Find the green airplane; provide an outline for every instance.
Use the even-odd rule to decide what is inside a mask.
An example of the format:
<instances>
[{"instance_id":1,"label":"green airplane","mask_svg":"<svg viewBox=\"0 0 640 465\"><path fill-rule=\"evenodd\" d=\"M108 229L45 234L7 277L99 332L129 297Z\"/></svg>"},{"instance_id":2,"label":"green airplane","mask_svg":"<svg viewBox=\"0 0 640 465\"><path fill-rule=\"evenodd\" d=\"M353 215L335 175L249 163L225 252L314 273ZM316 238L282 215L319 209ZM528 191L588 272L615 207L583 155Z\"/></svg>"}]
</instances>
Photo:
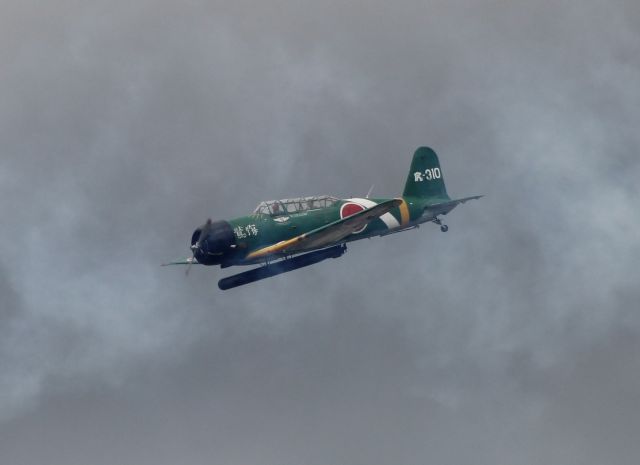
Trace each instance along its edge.
<instances>
[{"instance_id":1,"label":"green airplane","mask_svg":"<svg viewBox=\"0 0 640 465\"><path fill-rule=\"evenodd\" d=\"M430 147L420 147L415 151L402 197L396 198L359 198L341 199L324 195L261 202L252 214L227 221L214 221L210 219L194 231L191 238L192 257L162 265L188 265L187 274L192 264L219 265L223 268L236 265L263 265L251 270L221 279L218 283L220 289L225 290L314 264L327 259L340 257L346 250L346 243L375 236L383 236L419 227L421 223L432 222L440 226L442 232L449 230L439 217L446 215L458 205L470 200L479 199L481 195L452 200L447 194L442 172L437 155Z\"/></svg>"}]
</instances>

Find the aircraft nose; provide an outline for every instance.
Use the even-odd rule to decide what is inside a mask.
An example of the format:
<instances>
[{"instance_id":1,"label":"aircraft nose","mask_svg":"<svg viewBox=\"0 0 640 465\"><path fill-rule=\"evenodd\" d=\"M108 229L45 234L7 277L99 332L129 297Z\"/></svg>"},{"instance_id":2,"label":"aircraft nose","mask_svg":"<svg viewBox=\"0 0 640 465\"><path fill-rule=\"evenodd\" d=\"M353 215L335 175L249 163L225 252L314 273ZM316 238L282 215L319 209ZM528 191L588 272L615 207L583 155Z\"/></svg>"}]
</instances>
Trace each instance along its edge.
<instances>
[{"instance_id":1,"label":"aircraft nose","mask_svg":"<svg viewBox=\"0 0 640 465\"><path fill-rule=\"evenodd\" d=\"M196 260L200 263L206 265L214 265L222 263L225 256L230 252L235 241L235 237L231 225L225 221L214 221L208 220L206 224L198 228L193 232L191 240L191 249Z\"/></svg>"}]
</instances>

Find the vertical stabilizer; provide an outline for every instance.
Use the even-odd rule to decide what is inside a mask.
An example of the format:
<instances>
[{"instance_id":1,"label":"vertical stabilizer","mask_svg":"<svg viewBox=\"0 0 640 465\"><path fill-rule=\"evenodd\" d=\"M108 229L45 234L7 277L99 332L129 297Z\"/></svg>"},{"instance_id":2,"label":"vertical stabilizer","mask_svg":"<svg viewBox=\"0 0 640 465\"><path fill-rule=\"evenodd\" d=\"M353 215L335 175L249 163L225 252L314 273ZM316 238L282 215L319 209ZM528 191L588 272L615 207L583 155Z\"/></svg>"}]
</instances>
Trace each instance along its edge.
<instances>
[{"instance_id":1,"label":"vertical stabilizer","mask_svg":"<svg viewBox=\"0 0 640 465\"><path fill-rule=\"evenodd\" d=\"M411 197L422 198L435 197L449 199L445 186L442 172L437 155L430 147L420 147L415 151L403 193L403 197Z\"/></svg>"}]
</instances>

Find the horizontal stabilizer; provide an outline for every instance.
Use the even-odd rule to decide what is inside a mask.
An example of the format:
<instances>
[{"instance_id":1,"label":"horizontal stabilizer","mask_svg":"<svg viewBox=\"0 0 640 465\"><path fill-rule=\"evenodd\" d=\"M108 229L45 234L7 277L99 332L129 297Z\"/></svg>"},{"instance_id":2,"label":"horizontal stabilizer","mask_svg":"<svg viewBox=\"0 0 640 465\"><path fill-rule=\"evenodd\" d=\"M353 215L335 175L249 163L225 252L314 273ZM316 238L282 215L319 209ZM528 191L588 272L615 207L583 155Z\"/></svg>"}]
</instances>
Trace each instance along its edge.
<instances>
[{"instance_id":1,"label":"horizontal stabilizer","mask_svg":"<svg viewBox=\"0 0 640 465\"><path fill-rule=\"evenodd\" d=\"M445 215L456 207L457 205L462 204L470 200L474 200L479 199L483 197L483 195L478 195L450 201L436 203L428 205L424 209L424 215L426 216L435 218L439 215Z\"/></svg>"}]
</instances>

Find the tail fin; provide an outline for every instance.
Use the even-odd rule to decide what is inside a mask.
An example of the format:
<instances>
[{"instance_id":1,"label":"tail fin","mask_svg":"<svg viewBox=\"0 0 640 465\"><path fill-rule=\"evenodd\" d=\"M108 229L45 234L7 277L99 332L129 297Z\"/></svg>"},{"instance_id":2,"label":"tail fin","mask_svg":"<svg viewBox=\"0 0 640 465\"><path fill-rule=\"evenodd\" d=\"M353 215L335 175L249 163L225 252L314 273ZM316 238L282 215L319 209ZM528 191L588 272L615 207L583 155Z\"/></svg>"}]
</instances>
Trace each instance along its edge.
<instances>
[{"instance_id":1,"label":"tail fin","mask_svg":"<svg viewBox=\"0 0 640 465\"><path fill-rule=\"evenodd\" d=\"M435 197L449 199L446 190L442 173L437 155L430 147L420 147L415 151L403 194L403 197L416 197L420 198Z\"/></svg>"}]
</instances>

